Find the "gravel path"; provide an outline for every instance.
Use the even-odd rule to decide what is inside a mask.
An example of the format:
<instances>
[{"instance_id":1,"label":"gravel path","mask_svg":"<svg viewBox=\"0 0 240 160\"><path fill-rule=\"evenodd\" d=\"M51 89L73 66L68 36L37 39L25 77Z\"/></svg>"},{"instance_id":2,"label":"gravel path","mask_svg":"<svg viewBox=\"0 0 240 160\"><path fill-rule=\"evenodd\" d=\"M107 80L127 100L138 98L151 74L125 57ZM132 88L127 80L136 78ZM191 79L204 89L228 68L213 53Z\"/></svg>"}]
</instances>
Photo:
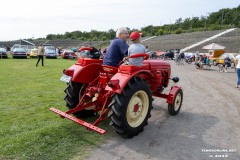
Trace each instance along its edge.
<instances>
[{"instance_id":1,"label":"gravel path","mask_svg":"<svg viewBox=\"0 0 240 160\"><path fill-rule=\"evenodd\" d=\"M235 160L240 159L240 91L234 87L236 80L236 74L232 68L228 73L219 73L217 67L212 66L210 70L197 70L193 64L186 64L182 66L177 66L173 61L169 61L172 66L172 75L180 77L179 86L183 87L184 98L181 111L177 116L170 116L167 111L167 105L164 99L155 98L153 102L154 109L151 111L152 116L149 120L149 124L144 128L144 132L131 139L124 139L116 134L109 138L106 143L93 151L88 160L155 160L193 160L222 159Z\"/></svg>"}]
</instances>

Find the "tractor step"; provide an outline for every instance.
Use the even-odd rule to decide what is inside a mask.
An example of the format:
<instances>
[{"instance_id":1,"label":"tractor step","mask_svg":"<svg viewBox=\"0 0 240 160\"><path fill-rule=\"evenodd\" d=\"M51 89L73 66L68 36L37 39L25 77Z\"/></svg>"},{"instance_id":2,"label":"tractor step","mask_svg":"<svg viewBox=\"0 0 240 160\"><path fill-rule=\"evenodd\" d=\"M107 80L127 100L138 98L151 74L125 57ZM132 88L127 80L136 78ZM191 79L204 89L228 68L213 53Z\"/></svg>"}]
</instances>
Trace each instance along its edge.
<instances>
[{"instance_id":1,"label":"tractor step","mask_svg":"<svg viewBox=\"0 0 240 160\"><path fill-rule=\"evenodd\" d=\"M79 119L72 116L66 113L61 111L54 108L50 108L51 111L56 113L57 114L58 114L62 117L66 118L75 122L83 126L87 127L87 129L93 130L101 134L104 134L106 131L102 129L91 124Z\"/></svg>"}]
</instances>

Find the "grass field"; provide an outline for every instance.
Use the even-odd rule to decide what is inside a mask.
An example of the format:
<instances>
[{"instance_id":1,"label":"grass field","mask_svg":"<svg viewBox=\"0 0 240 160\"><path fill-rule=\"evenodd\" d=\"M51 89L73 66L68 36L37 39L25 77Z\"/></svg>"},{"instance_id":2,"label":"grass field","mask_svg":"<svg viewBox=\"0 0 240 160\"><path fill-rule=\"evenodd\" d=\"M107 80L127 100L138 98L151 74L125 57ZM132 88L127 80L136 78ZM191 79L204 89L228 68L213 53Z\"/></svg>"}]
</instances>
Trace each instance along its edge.
<instances>
[{"instance_id":1,"label":"grass field","mask_svg":"<svg viewBox=\"0 0 240 160\"><path fill-rule=\"evenodd\" d=\"M69 120L62 119L57 115L49 110L50 107L54 107L66 112L65 102L63 99L65 95L64 90L67 85L59 80L62 74L63 68L68 68L77 61L58 59L45 59L45 67L40 66L36 67L36 59L0 59L0 159L16 159L20 160L33 159L48 159L52 160L57 159L83 159L90 153L93 148L98 146L103 143L106 137L92 131L88 131L83 127ZM109 136L112 132L107 121L99 126L107 130Z\"/></svg>"}]
</instances>

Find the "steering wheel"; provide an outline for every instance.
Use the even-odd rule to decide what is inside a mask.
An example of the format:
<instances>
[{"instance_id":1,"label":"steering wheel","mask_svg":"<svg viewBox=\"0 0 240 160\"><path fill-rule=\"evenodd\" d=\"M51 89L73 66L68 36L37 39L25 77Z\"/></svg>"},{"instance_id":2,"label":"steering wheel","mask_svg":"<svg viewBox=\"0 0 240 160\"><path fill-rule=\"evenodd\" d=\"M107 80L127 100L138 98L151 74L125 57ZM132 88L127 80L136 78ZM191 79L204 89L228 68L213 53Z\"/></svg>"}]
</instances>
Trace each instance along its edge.
<instances>
[{"instance_id":1,"label":"steering wheel","mask_svg":"<svg viewBox=\"0 0 240 160\"><path fill-rule=\"evenodd\" d=\"M130 58L136 58L143 57L145 61L146 60L149 58L149 54L145 53L136 53L138 54L134 54L125 58L124 60L120 61L118 66L122 65L124 62Z\"/></svg>"}]
</instances>

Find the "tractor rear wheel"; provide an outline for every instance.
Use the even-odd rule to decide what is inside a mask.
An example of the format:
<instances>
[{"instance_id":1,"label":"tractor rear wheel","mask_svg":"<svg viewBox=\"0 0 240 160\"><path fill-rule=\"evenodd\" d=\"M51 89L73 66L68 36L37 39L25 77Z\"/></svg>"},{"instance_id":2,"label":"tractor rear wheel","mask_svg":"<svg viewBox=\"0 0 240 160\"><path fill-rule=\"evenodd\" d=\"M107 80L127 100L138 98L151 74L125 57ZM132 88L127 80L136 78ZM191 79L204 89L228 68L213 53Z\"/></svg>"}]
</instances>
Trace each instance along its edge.
<instances>
[{"instance_id":1,"label":"tractor rear wheel","mask_svg":"<svg viewBox=\"0 0 240 160\"><path fill-rule=\"evenodd\" d=\"M168 104L168 110L169 114L173 116L178 114L181 108L183 97L183 93L182 89L179 89L174 98L174 100L173 104Z\"/></svg>"},{"instance_id":2,"label":"tractor rear wheel","mask_svg":"<svg viewBox=\"0 0 240 160\"><path fill-rule=\"evenodd\" d=\"M151 113L152 105L152 94L150 88L147 84L142 78L138 77L133 77L128 83L121 94L116 94L112 97L112 101L109 105L110 111L111 109L109 116L111 120L110 124L117 133L126 138L130 138L137 135L141 132L143 131L144 127L148 124L148 120L151 116L150 111Z\"/></svg>"},{"instance_id":3,"label":"tractor rear wheel","mask_svg":"<svg viewBox=\"0 0 240 160\"><path fill-rule=\"evenodd\" d=\"M66 102L66 106L70 109L71 109L75 108L78 104L82 94L85 87L85 85L84 84L70 81L70 82L67 87L64 91L66 94L65 98L64 99ZM84 109L72 114L74 114L76 117L81 118L85 118L90 117L95 115L95 111L93 110L88 110Z\"/></svg>"}]
</instances>

